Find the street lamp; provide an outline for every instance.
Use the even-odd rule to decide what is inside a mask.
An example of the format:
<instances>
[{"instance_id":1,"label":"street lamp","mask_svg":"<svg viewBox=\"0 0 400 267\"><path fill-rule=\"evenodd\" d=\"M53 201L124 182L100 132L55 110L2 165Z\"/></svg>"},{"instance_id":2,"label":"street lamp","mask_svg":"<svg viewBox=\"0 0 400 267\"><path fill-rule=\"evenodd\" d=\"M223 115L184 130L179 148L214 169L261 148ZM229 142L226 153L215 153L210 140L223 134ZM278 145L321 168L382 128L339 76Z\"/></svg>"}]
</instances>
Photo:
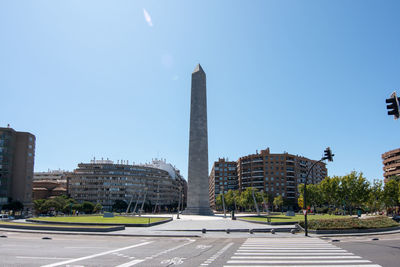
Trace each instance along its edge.
<instances>
[{"instance_id":1,"label":"street lamp","mask_svg":"<svg viewBox=\"0 0 400 267\"><path fill-rule=\"evenodd\" d=\"M177 215L177 219L180 219L179 215L180 211L181 200L182 196L182 186L179 186L179 197L178 202Z\"/></svg>"},{"instance_id":2,"label":"street lamp","mask_svg":"<svg viewBox=\"0 0 400 267\"><path fill-rule=\"evenodd\" d=\"M258 216L260 216L260 213L257 202L255 197L254 188L252 188L252 195L254 203L256 210Z\"/></svg>"},{"instance_id":3,"label":"street lamp","mask_svg":"<svg viewBox=\"0 0 400 267\"><path fill-rule=\"evenodd\" d=\"M224 186L222 186L222 201L224 214L224 218L226 218L226 209L225 205L224 192Z\"/></svg>"},{"instance_id":4,"label":"street lamp","mask_svg":"<svg viewBox=\"0 0 400 267\"><path fill-rule=\"evenodd\" d=\"M311 172L313 168L316 164L321 162L325 160L327 160L332 163L334 154L332 154L330 147L327 147L324 151L324 157L323 157L318 161L314 162L308 171L306 176L305 178L303 192L303 210L305 218L305 236L308 236L308 231L307 216L306 201L306 197L307 189L306 191L307 181L308 177Z\"/></svg>"}]
</instances>

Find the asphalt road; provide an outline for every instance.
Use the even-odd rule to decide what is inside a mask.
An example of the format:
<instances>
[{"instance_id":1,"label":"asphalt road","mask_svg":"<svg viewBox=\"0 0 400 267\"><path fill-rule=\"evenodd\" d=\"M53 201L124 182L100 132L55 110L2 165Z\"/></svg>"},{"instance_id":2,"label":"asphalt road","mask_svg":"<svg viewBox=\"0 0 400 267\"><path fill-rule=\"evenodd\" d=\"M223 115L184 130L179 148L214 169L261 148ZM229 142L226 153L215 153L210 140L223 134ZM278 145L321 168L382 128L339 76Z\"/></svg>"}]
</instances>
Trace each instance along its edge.
<instances>
[{"instance_id":1,"label":"asphalt road","mask_svg":"<svg viewBox=\"0 0 400 267\"><path fill-rule=\"evenodd\" d=\"M400 235L379 236L380 241L372 241L371 236L364 239L342 238L340 242L334 242L317 238L305 238L301 235L290 236L286 235L257 234L239 235L231 234L224 237L218 236L212 237L192 238L120 237L46 234L19 233L13 232L1 232L5 237L0 238L0 266L67 266L71 267L86 266L116 266L120 267L141 266L236 266L337 266L363 266L367 267L386 266L399 266L400 255L399 251ZM42 239L47 236L52 239Z\"/></svg>"}]
</instances>

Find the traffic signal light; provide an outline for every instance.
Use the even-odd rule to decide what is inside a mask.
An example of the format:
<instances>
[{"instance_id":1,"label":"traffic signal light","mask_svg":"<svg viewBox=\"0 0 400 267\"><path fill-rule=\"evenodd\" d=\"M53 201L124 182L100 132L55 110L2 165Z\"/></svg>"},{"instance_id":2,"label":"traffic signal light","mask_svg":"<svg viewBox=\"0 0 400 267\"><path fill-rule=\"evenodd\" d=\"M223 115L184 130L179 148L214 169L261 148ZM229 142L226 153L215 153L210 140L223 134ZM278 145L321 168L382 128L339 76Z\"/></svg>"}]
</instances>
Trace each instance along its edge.
<instances>
[{"instance_id":1,"label":"traffic signal light","mask_svg":"<svg viewBox=\"0 0 400 267\"><path fill-rule=\"evenodd\" d=\"M333 161L333 158L334 154L332 154L332 152L330 148L331 147L327 147L324 151L324 155L323 159L326 160L326 159L331 162Z\"/></svg>"},{"instance_id":2,"label":"traffic signal light","mask_svg":"<svg viewBox=\"0 0 400 267\"><path fill-rule=\"evenodd\" d=\"M387 99L386 100L388 112L388 115L394 115L394 119L396 120L399 119L400 115L400 107L399 109L400 96L399 99L396 95L396 92L393 92L391 96L391 98Z\"/></svg>"}]
</instances>

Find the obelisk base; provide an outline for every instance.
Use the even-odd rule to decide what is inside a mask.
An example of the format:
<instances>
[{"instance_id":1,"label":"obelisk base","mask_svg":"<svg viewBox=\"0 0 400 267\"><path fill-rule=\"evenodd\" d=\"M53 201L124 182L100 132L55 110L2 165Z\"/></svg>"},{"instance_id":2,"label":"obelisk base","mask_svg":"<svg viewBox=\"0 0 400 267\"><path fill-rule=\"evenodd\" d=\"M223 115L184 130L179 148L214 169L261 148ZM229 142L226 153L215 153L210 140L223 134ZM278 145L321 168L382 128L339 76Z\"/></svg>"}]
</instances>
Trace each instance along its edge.
<instances>
[{"instance_id":1,"label":"obelisk base","mask_svg":"<svg viewBox=\"0 0 400 267\"><path fill-rule=\"evenodd\" d=\"M181 213L184 215L198 215L213 216L214 214L211 208L203 207L188 207Z\"/></svg>"}]
</instances>

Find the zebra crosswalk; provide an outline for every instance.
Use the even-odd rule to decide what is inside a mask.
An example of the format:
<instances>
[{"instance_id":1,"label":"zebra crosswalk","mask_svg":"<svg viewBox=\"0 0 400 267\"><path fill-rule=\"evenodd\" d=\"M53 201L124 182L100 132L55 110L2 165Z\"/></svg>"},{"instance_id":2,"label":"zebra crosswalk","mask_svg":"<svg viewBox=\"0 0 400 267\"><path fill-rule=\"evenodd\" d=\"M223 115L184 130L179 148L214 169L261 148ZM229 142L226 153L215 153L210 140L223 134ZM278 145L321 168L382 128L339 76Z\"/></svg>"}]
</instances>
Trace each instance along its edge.
<instances>
[{"instance_id":1,"label":"zebra crosswalk","mask_svg":"<svg viewBox=\"0 0 400 267\"><path fill-rule=\"evenodd\" d=\"M300 267L321 266L328 267L332 266L351 267L380 267L380 265L375 264L343 249L335 246L321 239L313 238L297 237L299 238L248 238L227 262L223 267L259 267L263 266L291 267L295 266Z\"/></svg>"}]
</instances>

